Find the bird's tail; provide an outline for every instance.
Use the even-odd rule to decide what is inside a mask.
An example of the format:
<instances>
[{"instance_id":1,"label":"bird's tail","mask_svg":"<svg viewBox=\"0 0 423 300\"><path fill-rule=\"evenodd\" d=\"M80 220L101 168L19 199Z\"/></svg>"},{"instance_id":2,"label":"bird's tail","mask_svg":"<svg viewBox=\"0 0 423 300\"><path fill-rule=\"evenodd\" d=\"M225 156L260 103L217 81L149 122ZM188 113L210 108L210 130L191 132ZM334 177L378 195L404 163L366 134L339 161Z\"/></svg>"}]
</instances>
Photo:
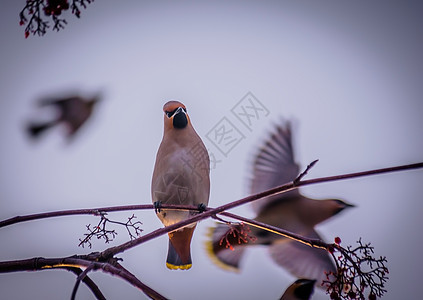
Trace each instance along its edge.
<instances>
[{"instance_id":1,"label":"bird's tail","mask_svg":"<svg viewBox=\"0 0 423 300\"><path fill-rule=\"evenodd\" d=\"M50 128L57 124L56 120L51 122L41 123L36 124L32 124L28 125L27 130L29 134L32 138L36 138L40 136L43 132L49 128Z\"/></svg>"},{"instance_id":2,"label":"bird's tail","mask_svg":"<svg viewBox=\"0 0 423 300\"><path fill-rule=\"evenodd\" d=\"M243 239L240 235L243 229L241 225L228 225L221 223L217 223L216 227L209 228L209 238L206 243L206 249L210 258L215 264L223 269L238 272L240 263L246 248L241 246L247 244L248 240Z\"/></svg>"},{"instance_id":3,"label":"bird's tail","mask_svg":"<svg viewBox=\"0 0 423 300\"><path fill-rule=\"evenodd\" d=\"M190 250L190 245L192 237L195 227L195 225L191 227L185 227L179 230L169 233L169 243L168 254L167 258L166 265L169 269L175 270L179 269L184 270L190 269L192 265Z\"/></svg>"}]
</instances>

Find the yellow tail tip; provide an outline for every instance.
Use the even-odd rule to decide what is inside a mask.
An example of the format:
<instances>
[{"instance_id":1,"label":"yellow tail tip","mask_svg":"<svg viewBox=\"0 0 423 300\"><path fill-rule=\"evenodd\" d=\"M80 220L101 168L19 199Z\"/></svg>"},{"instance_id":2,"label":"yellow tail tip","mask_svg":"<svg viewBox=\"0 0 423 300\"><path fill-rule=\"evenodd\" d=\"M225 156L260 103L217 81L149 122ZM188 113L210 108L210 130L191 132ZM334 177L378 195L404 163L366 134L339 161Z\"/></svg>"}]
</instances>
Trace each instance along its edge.
<instances>
[{"instance_id":1,"label":"yellow tail tip","mask_svg":"<svg viewBox=\"0 0 423 300\"><path fill-rule=\"evenodd\" d=\"M192 264L178 265L174 265L167 262L166 261L166 266L168 269L175 270L179 270L177 269L183 270L187 270L191 268L192 266Z\"/></svg>"}]
</instances>

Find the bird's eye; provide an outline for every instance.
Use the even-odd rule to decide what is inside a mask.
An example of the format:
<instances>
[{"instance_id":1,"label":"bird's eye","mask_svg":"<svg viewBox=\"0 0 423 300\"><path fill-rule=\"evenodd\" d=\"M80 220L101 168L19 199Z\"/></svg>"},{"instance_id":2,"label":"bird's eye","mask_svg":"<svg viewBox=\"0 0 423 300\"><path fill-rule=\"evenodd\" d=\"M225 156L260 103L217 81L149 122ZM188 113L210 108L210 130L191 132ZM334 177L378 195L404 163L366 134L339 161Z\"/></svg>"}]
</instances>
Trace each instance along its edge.
<instances>
[{"instance_id":1,"label":"bird's eye","mask_svg":"<svg viewBox=\"0 0 423 300\"><path fill-rule=\"evenodd\" d=\"M174 113L175 113L176 109L172 111L167 111L165 112L168 118L171 118Z\"/></svg>"},{"instance_id":2,"label":"bird's eye","mask_svg":"<svg viewBox=\"0 0 423 300\"><path fill-rule=\"evenodd\" d=\"M168 118L171 118L179 108L179 110L182 109L186 114L186 109L182 107L179 107L177 108L172 111L165 111L166 114Z\"/></svg>"}]
</instances>

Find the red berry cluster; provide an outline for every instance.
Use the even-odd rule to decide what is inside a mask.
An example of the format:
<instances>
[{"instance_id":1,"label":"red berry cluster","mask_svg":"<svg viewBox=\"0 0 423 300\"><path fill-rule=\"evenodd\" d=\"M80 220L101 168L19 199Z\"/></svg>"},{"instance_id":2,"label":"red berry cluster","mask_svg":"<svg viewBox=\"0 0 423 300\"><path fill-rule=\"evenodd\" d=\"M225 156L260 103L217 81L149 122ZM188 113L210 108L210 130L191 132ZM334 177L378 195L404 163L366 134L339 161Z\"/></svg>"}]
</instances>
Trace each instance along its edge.
<instances>
[{"instance_id":1,"label":"red berry cluster","mask_svg":"<svg viewBox=\"0 0 423 300\"><path fill-rule=\"evenodd\" d=\"M43 36L46 32L49 27L50 29L49 19L53 21L52 30L58 31L64 28L67 22L64 18L60 17L63 12L69 9L78 18L80 18L81 12L81 7L85 9L87 6L95 0L26 0L26 4L19 14L20 20L19 24L22 26L26 25L25 30L25 38L29 37L31 33L35 35ZM44 11L44 16L40 13Z\"/></svg>"},{"instance_id":2,"label":"red berry cluster","mask_svg":"<svg viewBox=\"0 0 423 300\"><path fill-rule=\"evenodd\" d=\"M47 6L44 7L44 12L46 16L48 16L52 15L57 16L61 15L62 11L65 10L69 9L69 4L67 0L47 0Z\"/></svg>"}]
</instances>

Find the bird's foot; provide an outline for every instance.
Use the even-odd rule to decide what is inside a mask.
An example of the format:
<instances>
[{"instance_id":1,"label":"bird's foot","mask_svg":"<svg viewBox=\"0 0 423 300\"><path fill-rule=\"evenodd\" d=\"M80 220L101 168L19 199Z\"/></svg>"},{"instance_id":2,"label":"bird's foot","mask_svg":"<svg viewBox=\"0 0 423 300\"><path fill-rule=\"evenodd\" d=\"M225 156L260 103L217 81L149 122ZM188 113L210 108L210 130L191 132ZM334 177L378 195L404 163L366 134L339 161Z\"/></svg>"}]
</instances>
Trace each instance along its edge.
<instances>
[{"instance_id":1,"label":"bird's foot","mask_svg":"<svg viewBox=\"0 0 423 300\"><path fill-rule=\"evenodd\" d=\"M198 206L198 210L200 214L201 213L204 212L207 208L207 207L204 203L200 203Z\"/></svg>"},{"instance_id":2,"label":"bird's foot","mask_svg":"<svg viewBox=\"0 0 423 300\"><path fill-rule=\"evenodd\" d=\"M153 204L156 214L159 213L160 213L162 204L161 201L157 201L153 203Z\"/></svg>"}]
</instances>

